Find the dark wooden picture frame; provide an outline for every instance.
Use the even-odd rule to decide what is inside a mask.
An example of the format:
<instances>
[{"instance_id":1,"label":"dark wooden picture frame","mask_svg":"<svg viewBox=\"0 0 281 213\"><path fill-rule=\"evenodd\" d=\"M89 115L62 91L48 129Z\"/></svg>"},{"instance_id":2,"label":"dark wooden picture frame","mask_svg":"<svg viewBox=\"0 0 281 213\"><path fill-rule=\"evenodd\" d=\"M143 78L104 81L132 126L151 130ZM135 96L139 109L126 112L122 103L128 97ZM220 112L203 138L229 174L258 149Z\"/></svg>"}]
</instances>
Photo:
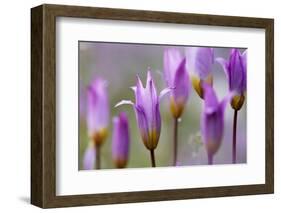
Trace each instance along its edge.
<instances>
[{"instance_id":1,"label":"dark wooden picture frame","mask_svg":"<svg viewBox=\"0 0 281 213\"><path fill-rule=\"evenodd\" d=\"M133 10L101 8L55 5L42 5L31 9L31 203L37 206L44 208L74 206L106 204L140 202L170 200L198 198L260 194L270 193L274 193L274 20L272 19L241 17L177 13ZM265 184L200 188L147 191L80 195L56 196L56 39L56 17L68 17L136 21L203 25L256 28L265 29L266 58L265 56L266 66L266 116L265 120L266 132L265 140L266 144L265 154L266 158L265 173Z\"/></svg>"}]
</instances>

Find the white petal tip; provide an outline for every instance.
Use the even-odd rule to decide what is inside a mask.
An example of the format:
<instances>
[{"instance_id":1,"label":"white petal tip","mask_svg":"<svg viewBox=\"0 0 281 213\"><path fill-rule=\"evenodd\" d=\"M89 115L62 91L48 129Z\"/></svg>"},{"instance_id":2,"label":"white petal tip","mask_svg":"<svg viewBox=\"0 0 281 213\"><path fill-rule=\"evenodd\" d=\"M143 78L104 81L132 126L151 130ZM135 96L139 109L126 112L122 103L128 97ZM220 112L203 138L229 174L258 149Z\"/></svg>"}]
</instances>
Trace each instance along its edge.
<instances>
[{"instance_id":1,"label":"white petal tip","mask_svg":"<svg viewBox=\"0 0 281 213\"><path fill-rule=\"evenodd\" d=\"M135 93L136 89L136 86L133 86L129 88L132 89Z\"/></svg>"},{"instance_id":2,"label":"white petal tip","mask_svg":"<svg viewBox=\"0 0 281 213\"><path fill-rule=\"evenodd\" d=\"M170 88L166 88L161 91L159 95L159 99L162 99L163 97L164 96L170 92L171 92L172 89L169 87Z\"/></svg>"},{"instance_id":3,"label":"white petal tip","mask_svg":"<svg viewBox=\"0 0 281 213\"><path fill-rule=\"evenodd\" d=\"M134 105L132 101L128 100L123 100L119 102L114 106L115 108L120 106L123 105L127 105L125 104L130 105Z\"/></svg>"}]
</instances>

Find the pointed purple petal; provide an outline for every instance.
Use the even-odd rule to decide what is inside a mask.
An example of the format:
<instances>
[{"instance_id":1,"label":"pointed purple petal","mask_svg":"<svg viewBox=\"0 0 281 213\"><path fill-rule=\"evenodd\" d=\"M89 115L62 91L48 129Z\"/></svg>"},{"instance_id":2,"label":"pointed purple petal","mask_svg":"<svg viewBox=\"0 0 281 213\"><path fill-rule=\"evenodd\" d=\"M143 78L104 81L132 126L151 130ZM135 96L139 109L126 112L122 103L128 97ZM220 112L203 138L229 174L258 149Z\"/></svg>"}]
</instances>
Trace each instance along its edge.
<instances>
[{"instance_id":1,"label":"pointed purple petal","mask_svg":"<svg viewBox=\"0 0 281 213\"><path fill-rule=\"evenodd\" d=\"M201 123L201 127L203 139L204 143L217 143L218 145L221 143L223 135L224 128L223 121L223 112L218 108L219 109L210 114L205 114L203 115L203 119Z\"/></svg>"},{"instance_id":2,"label":"pointed purple petal","mask_svg":"<svg viewBox=\"0 0 281 213\"><path fill-rule=\"evenodd\" d=\"M114 161L116 161L117 164L121 162L126 162L128 158L129 148L129 129L128 120L126 114L123 112L121 112L118 117L114 117L113 120L113 128L112 147L112 153Z\"/></svg>"},{"instance_id":3,"label":"pointed purple petal","mask_svg":"<svg viewBox=\"0 0 281 213\"><path fill-rule=\"evenodd\" d=\"M93 147L89 146L86 150L84 154L83 165L83 169L86 170L90 170L94 169L95 157L95 149Z\"/></svg>"},{"instance_id":4,"label":"pointed purple petal","mask_svg":"<svg viewBox=\"0 0 281 213\"><path fill-rule=\"evenodd\" d=\"M142 105L144 101L143 98L145 95L145 93L143 85L139 77L137 75L137 80L135 92L135 101L136 105Z\"/></svg>"},{"instance_id":5,"label":"pointed purple petal","mask_svg":"<svg viewBox=\"0 0 281 213\"><path fill-rule=\"evenodd\" d=\"M188 98L190 90L190 81L189 76L186 70L186 59L183 59L179 65L177 69L174 81L175 88L176 89L172 90L172 94L176 103L181 104L185 104Z\"/></svg>"},{"instance_id":6,"label":"pointed purple petal","mask_svg":"<svg viewBox=\"0 0 281 213\"><path fill-rule=\"evenodd\" d=\"M153 132L154 130L157 136L157 138L159 138L161 130L161 119L160 110L159 103L158 101L155 107L155 126L153 128Z\"/></svg>"},{"instance_id":7,"label":"pointed purple petal","mask_svg":"<svg viewBox=\"0 0 281 213\"><path fill-rule=\"evenodd\" d=\"M204 108L202 112L201 119L201 130L203 142L205 143L207 150L208 154L211 155L215 154L219 148L223 138L224 126L224 113L226 104L228 103L231 97L231 95L229 95L223 99L219 104L217 100L214 100L216 96L213 89L210 86L209 88L205 86L204 88L205 90L205 94L204 99L205 103ZM209 98L206 96L210 96Z\"/></svg>"},{"instance_id":8,"label":"pointed purple petal","mask_svg":"<svg viewBox=\"0 0 281 213\"><path fill-rule=\"evenodd\" d=\"M218 106L219 105L217 97L213 88L213 87L208 84L203 84L204 94L204 102L205 106L204 106L206 114L207 113L212 113Z\"/></svg>"},{"instance_id":9,"label":"pointed purple petal","mask_svg":"<svg viewBox=\"0 0 281 213\"><path fill-rule=\"evenodd\" d=\"M242 90L244 91L246 90L247 76L247 50L245 50L242 55L243 67L243 77Z\"/></svg>"},{"instance_id":10,"label":"pointed purple petal","mask_svg":"<svg viewBox=\"0 0 281 213\"><path fill-rule=\"evenodd\" d=\"M88 130L91 135L94 131L99 131L100 129L107 128L109 121L109 106L107 90L107 82L100 78L95 79L88 88L87 95L87 118Z\"/></svg>"},{"instance_id":11,"label":"pointed purple petal","mask_svg":"<svg viewBox=\"0 0 281 213\"><path fill-rule=\"evenodd\" d=\"M153 80L151 74L150 70L148 70L147 77L147 83L146 87L145 91L146 89L146 94L149 98L150 95L151 101L151 102L156 103L157 99L158 99L157 94L156 88Z\"/></svg>"},{"instance_id":12,"label":"pointed purple petal","mask_svg":"<svg viewBox=\"0 0 281 213\"><path fill-rule=\"evenodd\" d=\"M162 98L169 93L174 89L176 88L166 88L162 90L159 95L159 100L160 102Z\"/></svg>"},{"instance_id":13,"label":"pointed purple petal","mask_svg":"<svg viewBox=\"0 0 281 213\"><path fill-rule=\"evenodd\" d=\"M204 80L208 77L212 70L212 66L214 63L214 49L212 48L198 47L189 47L186 49L187 67L189 71L189 72L203 80Z\"/></svg>"},{"instance_id":14,"label":"pointed purple petal","mask_svg":"<svg viewBox=\"0 0 281 213\"><path fill-rule=\"evenodd\" d=\"M144 111L146 118L147 118L148 128L151 129L154 124L155 118L155 106L158 101L157 91L156 90L151 74L150 70L149 69L147 73L147 77L146 88L144 89L144 93L142 97L142 105L141 105Z\"/></svg>"},{"instance_id":15,"label":"pointed purple petal","mask_svg":"<svg viewBox=\"0 0 281 213\"><path fill-rule=\"evenodd\" d=\"M230 90L240 93L242 92L243 78L244 73L243 62L242 57L238 49L232 49L231 54L229 61L230 82Z\"/></svg>"},{"instance_id":16,"label":"pointed purple petal","mask_svg":"<svg viewBox=\"0 0 281 213\"><path fill-rule=\"evenodd\" d=\"M149 128L147 118L145 113L142 107L140 106L135 106L136 117L137 119L138 127L140 131L142 139L145 144L149 142Z\"/></svg>"},{"instance_id":17,"label":"pointed purple petal","mask_svg":"<svg viewBox=\"0 0 281 213\"><path fill-rule=\"evenodd\" d=\"M214 57L213 50L212 48L208 48L198 47L196 52L195 53L195 64L194 68L201 80L202 79L206 79L209 75L212 69L212 66L214 62Z\"/></svg>"},{"instance_id":18,"label":"pointed purple petal","mask_svg":"<svg viewBox=\"0 0 281 213\"><path fill-rule=\"evenodd\" d=\"M197 75L198 76L197 72L195 68L195 64L196 58L197 48L195 47L187 47L186 50L186 56L187 60L186 64L188 71L194 75Z\"/></svg>"},{"instance_id":19,"label":"pointed purple petal","mask_svg":"<svg viewBox=\"0 0 281 213\"><path fill-rule=\"evenodd\" d=\"M173 84L175 76L176 71L179 65L182 60L182 57L180 53L177 49L173 48L169 48L164 50L164 76L166 81L166 85L169 87L173 87L174 86Z\"/></svg>"},{"instance_id":20,"label":"pointed purple petal","mask_svg":"<svg viewBox=\"0 0 281 213\"><path fill-rule=\"evenodd\" d=\"M93 133L91 132L96 131L98 120L97 122L96 117L95 115L98 110L97 105L97 96L96 92L89 87L87 90L87 126L89 133Z\"/></svg>"},{"instance_id":21,"label":"pointed purple petal","mask_svg":"<svg viewBox=\"0 0 281 213\"><path fill-rule=\"evenodd\" d=\"M228 85L230 85L230 74L228 61L223 58L219 58L221 57L217 58L216 57L216 62L218 62L222 67L228 82Z\"/></svg>"}]
</instances>

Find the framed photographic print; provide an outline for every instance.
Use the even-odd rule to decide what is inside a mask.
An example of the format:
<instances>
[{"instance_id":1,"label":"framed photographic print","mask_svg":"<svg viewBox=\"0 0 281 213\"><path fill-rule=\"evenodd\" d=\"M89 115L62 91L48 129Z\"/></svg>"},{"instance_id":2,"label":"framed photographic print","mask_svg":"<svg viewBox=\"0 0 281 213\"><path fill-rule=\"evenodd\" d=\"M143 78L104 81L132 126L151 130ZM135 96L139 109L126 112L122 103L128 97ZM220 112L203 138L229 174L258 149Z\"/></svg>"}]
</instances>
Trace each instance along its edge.
<instances>
[{"instance_id":1,"label":"framed photographic print","mask_svg":"<svg viewBox=\"0 0 281 213\"><path fill-rule=\"evenodd\" d=\"M272 19L178 13L54 5L42 5L31 9L31 107L32 112L31 171L31 203L43 208L184 199L274 193L274 23Z\"/></svg>"}]
</instances>

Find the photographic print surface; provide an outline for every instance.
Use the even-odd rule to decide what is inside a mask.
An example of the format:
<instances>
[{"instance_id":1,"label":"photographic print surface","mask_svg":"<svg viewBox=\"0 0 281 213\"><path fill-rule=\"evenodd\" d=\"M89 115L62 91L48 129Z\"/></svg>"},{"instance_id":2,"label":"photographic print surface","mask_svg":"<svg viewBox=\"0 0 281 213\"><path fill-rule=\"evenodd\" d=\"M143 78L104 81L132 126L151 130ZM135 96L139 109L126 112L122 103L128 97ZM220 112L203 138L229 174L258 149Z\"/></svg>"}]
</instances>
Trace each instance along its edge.
<instances>
[{"instance_id":1,"label":"photographic print surface","mask_svg":"<svg viewBox=\"0 0 281 213\"><path fill-rule=\"evenodd\" d=\"M148 44L112 43L85 41L78 42L79 60L79 170L133 168L206 165L246 163L247 155L246 103L247 99L246 79L247 65L247 48L179 46Z\"/></svg>"}]
</instances>

